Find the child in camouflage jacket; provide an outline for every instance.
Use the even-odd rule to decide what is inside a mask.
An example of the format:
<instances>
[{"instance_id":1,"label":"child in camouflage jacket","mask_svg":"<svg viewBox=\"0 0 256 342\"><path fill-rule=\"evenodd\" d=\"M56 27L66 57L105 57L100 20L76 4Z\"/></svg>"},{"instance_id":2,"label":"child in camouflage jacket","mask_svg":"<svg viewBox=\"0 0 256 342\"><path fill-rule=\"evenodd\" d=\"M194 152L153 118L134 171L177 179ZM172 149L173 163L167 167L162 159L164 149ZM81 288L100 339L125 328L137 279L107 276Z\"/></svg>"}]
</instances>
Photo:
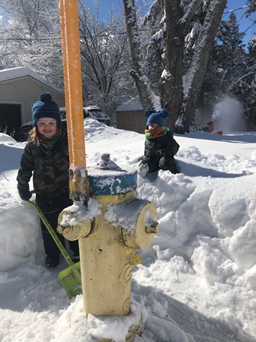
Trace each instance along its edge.
<instances>
[{"instance_id":1,"label":"child in camouflage jacket","mask_svg":"<svg viewBox=\"0 0 256 342\"><path fill-rule=\"evenodd\" d=\"M165 120L169 116L169 112L166 110L156 112L151 109L145 113L147 120L146 124L145 137L146 138L145 142L144 157L140 162L138 166L138 173L144 178L148 173L156 171L160 169L164 170L168 170L174 174L178 173L178 169L175 161L174 156L179 150L179 145L173 137L173 135L165 125Z\"/></svg>"},{"instance_id":2,"label":"child in camouflage jacket","mask_svg":"<svg viewBox=\"0 0 256 342\"><path fill-rule=\"evenodd\" d=\"M40 95L40 100L35 103L32 108L33 128L21 159L20 166L17 177L18 186L17 186L19 194L22 200L29 200L31 196L29 189L29 182L33 174L33 185L36 196L36 201L38 205L55 231L56 231L59 213L68 206L72 205L72 201L69 198L69 163L68 144L66 132L62 127L60 112L57 103L53 101L50 93L44 93ZM46 256L46 267L57 267L59 263L59 257L60 251L49 233L42 220L41 225L42 234ZM74 254L73 260L76 262L79 258L79 251L77 241L70 241L69 245ZM57 232L56 233L64 245L64 237Z\"/></svg>"}]
</instances>

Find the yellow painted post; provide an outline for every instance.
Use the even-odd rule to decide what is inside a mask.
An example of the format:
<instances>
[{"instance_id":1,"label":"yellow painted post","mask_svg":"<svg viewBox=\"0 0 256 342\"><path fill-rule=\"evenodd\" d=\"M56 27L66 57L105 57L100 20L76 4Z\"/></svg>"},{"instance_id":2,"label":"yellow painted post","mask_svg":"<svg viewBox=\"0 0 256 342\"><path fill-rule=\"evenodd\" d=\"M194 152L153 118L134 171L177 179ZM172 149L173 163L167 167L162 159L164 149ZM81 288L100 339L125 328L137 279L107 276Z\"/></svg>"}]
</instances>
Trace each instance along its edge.
<instances>
[{"instance_id":1,"label":"yellow painted post","mask_svg":"<svg viewBox=\"0 0 256 342\"><path fill-rule=\"evenodd\" d=\"M69 1L65 0L60 0L59 3L62 43L63 59L63 65L65 92L65 99L67 110L67 121L69 134L68 136L69 140L70 166L70 196L72 200L84 202L86 204L88 200L88 184L86 168L85 145L83 118L82 80L81 75L80 46L78 16L78 5L76 0Z\"/></svg>"},{"instance_id":2,"label":"yellow painted post","mask_svg":"<svg viewBox=\"0 0 256 342\"><path fill-rule=\"evenodd\" d=\"M68 70L68 58L66 49L67 43L67 35L65 32L65 18L64 20L65 15L63 3L64 0L60 0L59 5L60 20L61 36L62 50L63 72L64 77L65 101L66 115L67 125L67 129L69 145L69 162L71 166L73 164L72 147L71 130L70 113L71 113L70 109L69 96L68 97L69 91Z\"/></svg>"}]
</instances>

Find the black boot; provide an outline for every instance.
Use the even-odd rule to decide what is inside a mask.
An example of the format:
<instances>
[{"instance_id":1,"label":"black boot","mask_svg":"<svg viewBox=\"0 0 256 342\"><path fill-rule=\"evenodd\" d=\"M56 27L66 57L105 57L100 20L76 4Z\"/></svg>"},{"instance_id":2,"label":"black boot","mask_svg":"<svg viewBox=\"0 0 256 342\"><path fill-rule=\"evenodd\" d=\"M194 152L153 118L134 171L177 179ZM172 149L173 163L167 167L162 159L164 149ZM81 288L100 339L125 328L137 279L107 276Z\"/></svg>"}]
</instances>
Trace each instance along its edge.
<instances>
[{"instance_id":1,"label":"black boot","mask_svg":"<svg viewBox=\"0 0 256 342\"><path fill-rule=\"evenodd\" d=\"M53 256L51 256L47 255L45 263L46 265L46 267L51 268L57 267L59 264L59 255Z\"/></svg>"}]
</instances>

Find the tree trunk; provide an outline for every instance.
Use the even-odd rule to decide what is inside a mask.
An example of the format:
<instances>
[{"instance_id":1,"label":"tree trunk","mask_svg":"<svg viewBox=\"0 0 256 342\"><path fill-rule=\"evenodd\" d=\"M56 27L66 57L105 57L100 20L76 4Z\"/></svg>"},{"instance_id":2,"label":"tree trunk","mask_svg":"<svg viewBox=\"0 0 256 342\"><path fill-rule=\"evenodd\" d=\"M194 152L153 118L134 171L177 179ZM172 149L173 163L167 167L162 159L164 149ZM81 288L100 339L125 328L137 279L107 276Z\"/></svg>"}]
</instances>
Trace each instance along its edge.
<instances>
[{"instance_id":1,"label":"tree trunk","mask_svg":"<svg viewBox=\"0 0 256 342\"><path fill-rule=\"evenodd\" d=\"M165 69L162 75L162 82L161 101L162 107L167 109L171 114L170 122L171 130L174 130L175 123L177 119L181 114L183 95L182 77L183 75L183 62L184 40L184 34L183 25L180 20L184 14L179 0L165 0L166 33L166 39L165 44L166 48Z\"/></svg>"},{"instance_id":2,"label":"tree trunk","mask_svg":"<svg viewBox=\"0 0 256 342\"><path fill-rule=\"evenodd\" d=\"M194 118L195 114L196 106L198 98L203 82L208 62L209 57L219 25L222 15L226 5L227 0L214 0L210 2L209 7L205 18L203 26L202 37L198 47L193 58L191 65L187 74L185 78L187 80L184 89L184 103L185 125L185 130L188 131L190 124Z\"/></svg>"},{"instance_id":3,"label":"tree trunk","mask_svg":"<svg viewBox=\"0 0 256 342\"><path fill-rule=\"evenodd\" d=\"M193 0L185 13L183 13L183 7L180 0L164 0L166 24L166 29L165 50L166 54L165 59L165 69L162 75L161 103L163 108L167 108L171 114L170 123L170 128L174 130L177 118L182 116L183 90L183 64L184 42L186 31L196 11L202 0Z\"/></svg>"},{"instance_id":4,"label":"tree trunk","mask_svg":"<svg viewBox=\"0 0 256 342\"><path fill-rule=\"evenodd\" d=\"M135 7L135 0L123 0L126 22L128 36L131 54L133 68L130 72L135 82L140 98L142 106L145 112L149 108L154 106L152 98L150 85L147 76L143 74L142 65L142 57L140 44L137 25L137 19Z\"/></svg>"}]
</instances>

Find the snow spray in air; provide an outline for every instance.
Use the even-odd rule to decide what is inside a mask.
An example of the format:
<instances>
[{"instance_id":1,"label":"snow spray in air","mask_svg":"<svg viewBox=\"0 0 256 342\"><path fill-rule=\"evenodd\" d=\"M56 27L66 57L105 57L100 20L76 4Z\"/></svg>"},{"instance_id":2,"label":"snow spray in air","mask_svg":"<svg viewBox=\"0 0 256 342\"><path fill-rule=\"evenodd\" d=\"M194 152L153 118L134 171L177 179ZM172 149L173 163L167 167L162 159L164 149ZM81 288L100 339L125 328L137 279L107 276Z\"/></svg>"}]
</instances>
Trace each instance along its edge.
<instances>
[{"instance_id":1,"label":"snow spray in air","mask_svg":"<svg viewBox=\"0 0 256 342\"><path fill-rule=\"evenodd\" d=\"M243 105L239 101L234 98L229 97L225 97L224 99L219 102L215 105L213 110L212 121L214 121L214 131L222 131L223 133L242 132L246 131L246 123L244 113L244 109Z\"/></svg>"}]
</instances>

